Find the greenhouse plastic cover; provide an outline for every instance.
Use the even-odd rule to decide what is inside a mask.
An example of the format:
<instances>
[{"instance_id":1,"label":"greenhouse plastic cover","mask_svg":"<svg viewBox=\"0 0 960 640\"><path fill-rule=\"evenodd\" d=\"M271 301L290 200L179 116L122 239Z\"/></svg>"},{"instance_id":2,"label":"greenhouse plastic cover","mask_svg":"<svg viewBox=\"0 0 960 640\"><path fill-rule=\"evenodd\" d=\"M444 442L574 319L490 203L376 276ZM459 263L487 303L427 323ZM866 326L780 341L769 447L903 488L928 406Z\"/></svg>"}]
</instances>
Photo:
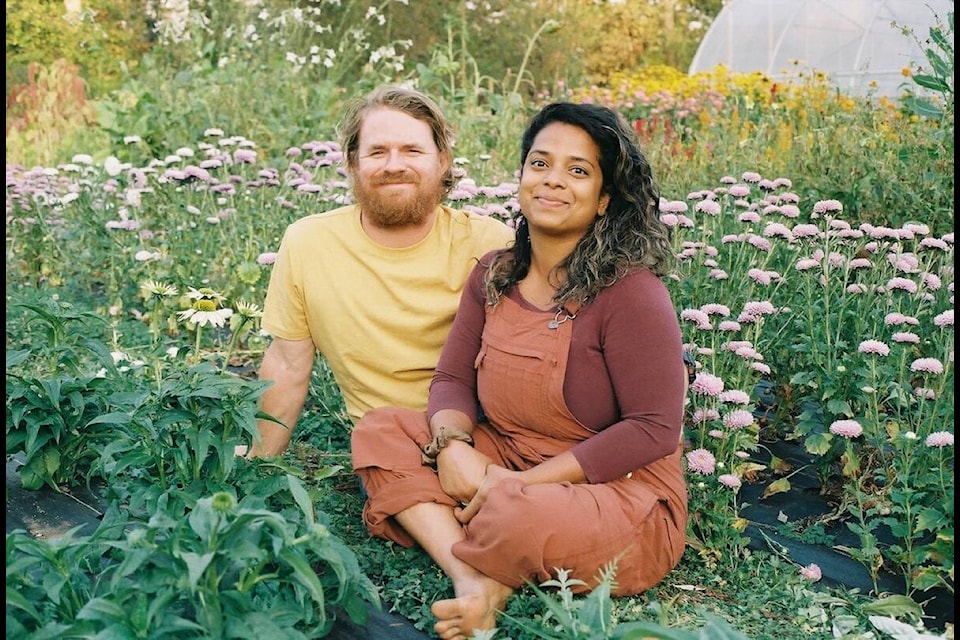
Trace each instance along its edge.
<instances>
[{"instance_id":1,"label":"greenhouse plastic cover","mask_svg":"<svg viewBox=\"0 0 960 640\"><path fill-rule=\"evenodd\" d=\"M902 73L904 68L922 65L927 73L932 72L920 44L928 40L930 28L940 23L952 41L952 32L947 27L948 13L953 11L953 0L731 0L721 11L703 39L689 69L690 74L711 70L717 65L723 65L735 72L760 72L775 80L786 80L815 72L826 73L835 85L853 95L900 96L903 83L913 84ZM904 33L904 28L911 30L913 35Z\"/></svg>"}]
</instances>

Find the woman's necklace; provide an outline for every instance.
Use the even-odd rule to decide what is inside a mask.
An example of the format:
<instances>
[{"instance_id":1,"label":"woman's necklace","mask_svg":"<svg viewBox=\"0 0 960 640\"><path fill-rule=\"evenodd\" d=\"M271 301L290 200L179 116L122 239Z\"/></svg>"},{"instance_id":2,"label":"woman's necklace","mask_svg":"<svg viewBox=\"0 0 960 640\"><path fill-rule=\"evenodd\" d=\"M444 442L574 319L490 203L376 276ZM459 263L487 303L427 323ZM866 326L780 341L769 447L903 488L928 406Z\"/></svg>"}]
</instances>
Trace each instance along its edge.
<instances>
[{"instance_id":1,"label":"woman's necklace","mask_svg":"<svg viewBox=\"0 0 960 640\"><path fill-rule=\"evenodd\" d=\"M566 310L564 306L560 306L553 320L549 321L548 326L549 329L557 329L562 324L569 320L576 319L576 313L571 314ZM561 313L564 316L561 318Z\"/></svg>"}]
</instances>

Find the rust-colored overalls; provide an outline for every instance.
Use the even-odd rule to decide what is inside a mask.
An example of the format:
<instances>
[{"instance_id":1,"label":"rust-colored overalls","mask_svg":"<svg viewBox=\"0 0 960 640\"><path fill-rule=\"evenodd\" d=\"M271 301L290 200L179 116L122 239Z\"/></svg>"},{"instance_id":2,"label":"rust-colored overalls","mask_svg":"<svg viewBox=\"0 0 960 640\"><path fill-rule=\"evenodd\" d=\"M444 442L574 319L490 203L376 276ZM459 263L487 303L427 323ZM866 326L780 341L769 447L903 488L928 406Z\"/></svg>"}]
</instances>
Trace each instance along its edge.
<instances>
[{"instance_id":1,"label":"rust-colored overalls","mask_svg":"<svg viewBox=\"0 0 960 640\"><path fill-rule=\"evenodd\" d=\"M483 506L465 528L466 539L453 546L454 555L486 575L516 589L530 581L538 584L555 577L557 567L569 570L572 576L588 583L581 591L596 586L601 568L617 559L615 596L640 593L657 583L678 563L685 547L687 500L679 446L674 453L611 482L596 484L555 483L528 485L516 479L503 480L490 491ZM479 397L488 422L479 424L473 433L476 449L507 469L524 470L555 456L593 434L568 411L562 394L574 318L551 328L553 313L529 311L505 296L495 307L488 306L481 348L476 360ZM442 491L436 472L421 463L421 449L432 440L425 413L401 408L384 408L369 412L356 426L352 438L353 465L369 496L362 515L371 533L410 547L415 541L390 517L418 503L435 502L456 507L457 501Z\"/></svg>"}]
</instances>

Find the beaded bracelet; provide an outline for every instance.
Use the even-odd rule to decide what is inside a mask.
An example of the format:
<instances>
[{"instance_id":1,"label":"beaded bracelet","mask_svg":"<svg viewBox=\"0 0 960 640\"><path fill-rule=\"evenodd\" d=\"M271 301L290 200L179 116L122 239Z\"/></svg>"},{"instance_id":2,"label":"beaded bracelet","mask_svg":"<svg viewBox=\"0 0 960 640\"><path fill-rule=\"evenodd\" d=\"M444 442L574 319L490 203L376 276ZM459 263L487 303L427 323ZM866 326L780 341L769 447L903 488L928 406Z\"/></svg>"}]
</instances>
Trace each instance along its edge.
<instances>
[{"instance_id":1,"label":"beaded bracelet","mask_svg":"<svg viewBox=\"0 0 960 640\"><path fill-rule=\"evenodd\" d=\"M439 452L453 441L463 441L473 446L473 439L471 435L459 429L447 427L441 427L439 431L432 441L423 447L422 452L422 465L436 468Z\"/></svg>"}]
</instances>

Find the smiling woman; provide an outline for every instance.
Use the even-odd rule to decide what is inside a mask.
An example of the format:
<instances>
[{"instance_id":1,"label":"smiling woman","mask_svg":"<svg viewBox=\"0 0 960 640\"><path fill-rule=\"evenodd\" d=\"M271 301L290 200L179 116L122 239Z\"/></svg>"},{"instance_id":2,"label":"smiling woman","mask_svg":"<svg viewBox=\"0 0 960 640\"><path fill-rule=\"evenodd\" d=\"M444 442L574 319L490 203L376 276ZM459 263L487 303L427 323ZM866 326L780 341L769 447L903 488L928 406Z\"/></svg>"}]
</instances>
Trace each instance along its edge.
<instances>
[{"instance_id":1,"label":"smiling woman","mask_svg":"<svg viewBox=\"0 0 960 640\"><path fill-rule=\"evenodd\" d=\"M513 247L488 252L473 269L431 384L427 413L391 406L368 411L352 431L352 462L368 494L363 516L370 532L408 547L418 543L453 582L454 597L433 602L434 630L443 640L461 640L494 628L513 591L529 582L544 583L558 566L576 578L576 592L593 588L612 564L618 569L611 589L615 595L639 594L658 583L679 561L685 547L686 491L679 448L686 377L676 311L660 278L671 255L667 229L659 217L659 192L631 127L612 109L588 104L556 103L544 107L530 122L522 138L519 198L522 213Z\"/></svg>"}]
</instances>

